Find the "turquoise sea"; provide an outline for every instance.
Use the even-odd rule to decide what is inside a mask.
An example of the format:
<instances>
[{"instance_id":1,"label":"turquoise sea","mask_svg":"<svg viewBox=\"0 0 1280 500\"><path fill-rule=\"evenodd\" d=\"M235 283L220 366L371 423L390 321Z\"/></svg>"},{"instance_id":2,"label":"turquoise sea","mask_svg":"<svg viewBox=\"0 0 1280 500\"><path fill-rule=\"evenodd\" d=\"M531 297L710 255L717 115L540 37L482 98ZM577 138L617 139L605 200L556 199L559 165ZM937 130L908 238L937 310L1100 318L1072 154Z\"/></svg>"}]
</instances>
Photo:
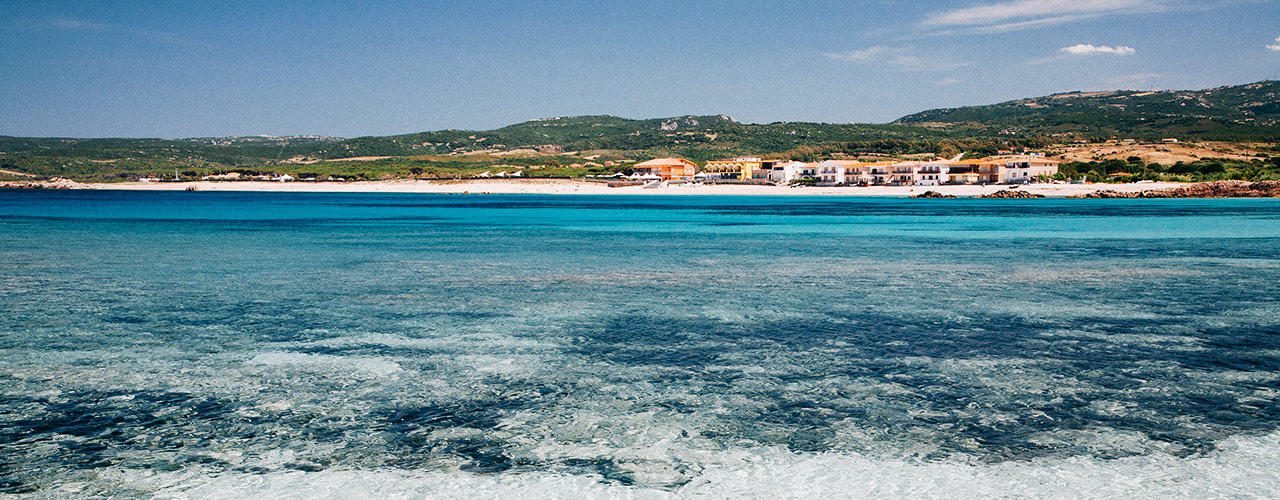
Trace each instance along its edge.
<instances>
[{"instance_id":1,"label":"turquoise sea","mask_svg":"<svg viewBox=\"0 0 1280 500\"><path fill-rule=\"evenodd\" d=\"M1280 200L917 200L893 198L212 193L0 190L0 497L69 498L1278 498L1280 488Z\"/></svg>"}]
</instances>

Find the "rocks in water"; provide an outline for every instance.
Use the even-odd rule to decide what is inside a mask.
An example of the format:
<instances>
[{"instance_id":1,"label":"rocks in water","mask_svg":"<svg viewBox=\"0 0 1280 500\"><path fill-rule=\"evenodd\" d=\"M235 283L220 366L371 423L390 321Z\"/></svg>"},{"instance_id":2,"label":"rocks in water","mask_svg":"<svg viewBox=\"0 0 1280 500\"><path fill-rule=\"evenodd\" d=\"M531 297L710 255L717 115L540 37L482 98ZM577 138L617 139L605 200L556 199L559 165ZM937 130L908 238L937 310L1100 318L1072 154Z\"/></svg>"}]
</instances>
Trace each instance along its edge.
<instances>
[{"instance_id":1,"label":"rocks in water","mask_svg":"<svg viewBox=\"0 0 1280 500\"><path fill-rule=\"evenodd\" d=\"M981 198L995 198L1018 199L1045 198L1045 195L1010 189L1005 189L981 196Z\"/></svg>"},{"instance_id":2,"label":"rocks in water","mask_svg":"<svg viewBox=\"0 0 1280 500\"><path fill-rule=\"evenodd\" d=\"M1120 192L1107 190L1073 196L1072 198L1225 198L1250 197L1280 197L1280 181L1264 181L1252 182L1233 180L1200 183L1162 190L1149 190L1138 192Z\"/></svg>"},{"instance_id":3,"label":"rocks in water","mask_svg":"<svg viewBox=\"0 0 1280 500\"><path fill-rule=\"evenodd\" d=\"M944 194L933 190L929 190L917 195L911 196L911 198L958 198L954 195Z\"/></svg>"}]
</instances>

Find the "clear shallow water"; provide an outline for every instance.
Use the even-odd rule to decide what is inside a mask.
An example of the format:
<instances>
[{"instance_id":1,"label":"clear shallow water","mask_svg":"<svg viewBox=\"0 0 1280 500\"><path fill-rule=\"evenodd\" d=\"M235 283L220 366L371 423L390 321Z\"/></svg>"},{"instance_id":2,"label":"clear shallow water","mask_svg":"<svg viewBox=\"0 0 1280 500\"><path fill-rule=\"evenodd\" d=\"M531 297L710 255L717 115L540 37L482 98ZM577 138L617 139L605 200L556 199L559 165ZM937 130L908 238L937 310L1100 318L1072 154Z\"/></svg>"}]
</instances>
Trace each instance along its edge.
<instances>
[{"instance_id":1,"label":"clear shallow water","mask_svg":"<svg viewBox=\"0 0 1280 500\"><path fill-rule=\"evenodd\" d=\"M168 498L323 497L808 497L820 495L888 497L1216 497L1280 497L1280 200L936 200L723 197L596 197L0 191L0 492L34 497L155 496Z\"/></svg>"}]
</instances>

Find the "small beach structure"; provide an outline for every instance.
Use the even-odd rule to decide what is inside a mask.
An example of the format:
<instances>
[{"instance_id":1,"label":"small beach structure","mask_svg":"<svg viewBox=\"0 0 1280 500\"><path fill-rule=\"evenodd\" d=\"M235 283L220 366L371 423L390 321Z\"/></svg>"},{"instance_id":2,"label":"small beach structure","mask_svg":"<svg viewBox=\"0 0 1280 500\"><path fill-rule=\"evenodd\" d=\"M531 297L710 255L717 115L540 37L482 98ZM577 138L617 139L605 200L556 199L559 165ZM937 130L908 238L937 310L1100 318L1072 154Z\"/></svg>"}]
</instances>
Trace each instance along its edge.
<instances>
[{"instance_id":1,"label":"small beach structure","mask_svg":"<svg viewBox=\"0 0 1280 500\"><path fill-rule=\"evenodd\" d=\"M635 164L634 171L642 176L647 175L655 175L665 180L676 179L692 179L694 175L698 173L698 168L697 164L689 160L681 158L658 158Z\"/></svg>"},{"instance_id":2,"label":"small beach structure","mask_svg":"<svg viewBox=\"0 0 1280 500\"><path fill-rule=\"evenodd\" d=\"M659 188L664 186L664 183L667 179L655 174L646 174L638 177L637 179L646 183L642 186L645 188Z\"/></svg>"}]
</instances>

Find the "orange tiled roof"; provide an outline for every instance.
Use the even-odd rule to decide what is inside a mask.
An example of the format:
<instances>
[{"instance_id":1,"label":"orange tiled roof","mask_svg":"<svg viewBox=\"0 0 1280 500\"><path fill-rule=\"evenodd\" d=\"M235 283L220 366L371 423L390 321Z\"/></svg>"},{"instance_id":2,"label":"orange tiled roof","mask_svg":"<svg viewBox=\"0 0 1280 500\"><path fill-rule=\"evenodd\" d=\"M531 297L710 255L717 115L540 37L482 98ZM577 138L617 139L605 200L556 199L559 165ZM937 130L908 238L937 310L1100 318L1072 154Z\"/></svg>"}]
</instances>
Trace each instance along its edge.
<instances>
[{"instance_id":1,"label":"orange tiled roof","mask_svg":"<svg viewBox=\"0 0 1280 500\"><path fill-rule=\"evenodd\" d=\"M692 162L682 158L658 158L635 164L635 167L651 167L674 166L681 166L696 165Z\"/></svg>"}]
</instances>

